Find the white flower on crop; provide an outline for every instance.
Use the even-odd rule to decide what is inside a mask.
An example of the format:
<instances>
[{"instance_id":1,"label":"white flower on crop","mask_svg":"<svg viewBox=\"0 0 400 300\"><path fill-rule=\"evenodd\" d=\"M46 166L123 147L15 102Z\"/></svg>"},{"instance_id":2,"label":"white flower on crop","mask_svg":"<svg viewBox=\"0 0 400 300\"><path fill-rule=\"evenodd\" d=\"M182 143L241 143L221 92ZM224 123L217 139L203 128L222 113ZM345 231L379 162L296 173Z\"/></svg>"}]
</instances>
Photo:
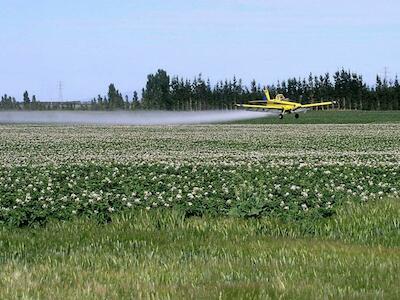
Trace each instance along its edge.
<instances>
[{"instance_id":1,"label":"white flower on crop","mask_svg":"<svg viewBox=\"0 0 400 300\"><path fill-rule=\"evenodd\" d=\"M72 214L77 214L77 211L76 210L72 210Z\"/></svg>"},{"instance_id":2,"label":"white flower on crop","mask_svg":"<svg viewBox=\"0 0 400 300\"><path fill-rule=\"evenodd\" d=\"M186 203L189 205L187 206L192 206L194 204L191 202Z\"/></svg>"},{"instance_id":3,"label":"white flower on crop","mask_svg":"<svg viewBox=\"0 0 400 300\"><path fill-rule=\"evenodd\" d=\"M230 199L226 201L227 206L228 205L231 205L232 203L232 199L231 201Z\"/></svg>"},{"instance_id":4,"label":"white flower on crop","mask_svg":"<svg viewBox=\"0 0 400 300\"><path fill-rule=\"evenodd\" d=\"M284 210L289 210L289 206L284 206Z\"/></svg>"},{"instance_id":5,"label":"white flower on crop","mask_svg":"<svg viewBox=\"0 0 400 300\"><path fill-rule=\"evenodd\" d=\"M112 207L109 207L108 210L110 213L115 211L116 210Z\"/></svg>"},{"instance_id":6,"label":"white flower on crop","mask_svg":"<svg viewBox=\"0 0 400 300\"><path fill-rule=\"evenodd\" d=\"M304 211L308 211L308 208L306 204L304 202L301 206Z\"/></svg>"},{"instance_id":7,"label":"white flower on crop","mask_svg":"<svg viewBox=\"0 0 400 300\"><path fill-rule=\"evenodd\" d=\"M141 202L139 198L135 198L134 201L134 203L139 204Z\"/></svg>"},{"instance_id":8,"label":"white flower on crop","mask_svg":"<svg viewBox=\"0 0 400 300\"><path fill-rule=\"evenodd\" d=\"M147 206L146 209L147 210L149 211L151 208L150 206Z\"/></svg>"},{"instance_id":9,"label":"white flower on crop","mask_svg":"<svg viewBox=\"0 0 400 300\"><path fill-rule=\"evenodd\" d=\"M308 198L308 193L306 191L302 191L301 193L302 197L307 198Z\"/></svg>"},{"instance_id":10,"label":"white flower on crop","mask_svg":"<svg viewBox=\"0 0 400 300\"><path fill-rule=\"evenodd\" d=\"M127 204L127 207L131 208L129 207L133 207L132 206L131 202L127 202L126 206Z\"/></svg>"}]
</instances>

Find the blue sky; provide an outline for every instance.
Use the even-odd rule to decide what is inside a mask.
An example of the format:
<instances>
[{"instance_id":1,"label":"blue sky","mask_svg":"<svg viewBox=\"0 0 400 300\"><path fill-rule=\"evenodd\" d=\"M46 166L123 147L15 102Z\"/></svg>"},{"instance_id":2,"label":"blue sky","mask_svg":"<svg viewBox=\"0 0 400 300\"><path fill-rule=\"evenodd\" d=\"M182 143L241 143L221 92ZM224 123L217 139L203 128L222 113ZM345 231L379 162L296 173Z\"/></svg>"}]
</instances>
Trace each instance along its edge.
<instances>
[{"instance_id":1,"label":"blue sky","mask_svg":"<svg viewBox=\"0 0 400 300\"><path fill-rule=\"evenodd\" d=\"M159 68L164 68L172 75L176 74L191 78L200 73L214 81L235 75L248 84L253 78L265 85L290 77L307 76L309 72L320 74L328 71L332 73L342 67L361 73L369 83L373 83L376 73L383 74L385 65L393 78L400 70L400 0L315 1L309 0L296 1L282 0L271 1L253 0L200 0L196 1L172 0L141 0L137 1L119 0L87 0L83 1L37 0L0 0L0 94L8 93L20 99L25 88L41 100L58 98L58 82L62 80L64 99L87 100L100 93L105 95L108 83L113 82L124 93L131 93L142 88L145 84L147 74L154 72Z\"/></svg>"}]
</instances>

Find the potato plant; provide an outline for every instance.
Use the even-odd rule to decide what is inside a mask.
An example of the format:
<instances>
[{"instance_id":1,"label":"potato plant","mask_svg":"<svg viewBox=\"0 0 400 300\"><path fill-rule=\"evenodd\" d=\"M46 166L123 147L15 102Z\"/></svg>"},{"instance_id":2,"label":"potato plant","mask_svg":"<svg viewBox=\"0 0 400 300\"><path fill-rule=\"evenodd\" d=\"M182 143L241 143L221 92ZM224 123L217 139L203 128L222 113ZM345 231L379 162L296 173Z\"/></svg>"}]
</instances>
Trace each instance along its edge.
<instances>
[{"instance_id":1,"label":"potato plant","mask_svg":"<svg viewBox=\"0 0 400 300\"><path fill-rule=\"evenodd\" d=\"M133 212L141 210L180 210L187 216L229 216L249 218L276 217L295 219L302 218L318 218L331 216L337 207L347 202L366 202L385 197L397 197L400 189L400 124L360 125L226 125L153 127L47 126L3 126L0 135L0 223L16 226L27 226L46 223L49 219L66 220L80 215L106 222L117 212Z\"/></svg>"}]
</instances>

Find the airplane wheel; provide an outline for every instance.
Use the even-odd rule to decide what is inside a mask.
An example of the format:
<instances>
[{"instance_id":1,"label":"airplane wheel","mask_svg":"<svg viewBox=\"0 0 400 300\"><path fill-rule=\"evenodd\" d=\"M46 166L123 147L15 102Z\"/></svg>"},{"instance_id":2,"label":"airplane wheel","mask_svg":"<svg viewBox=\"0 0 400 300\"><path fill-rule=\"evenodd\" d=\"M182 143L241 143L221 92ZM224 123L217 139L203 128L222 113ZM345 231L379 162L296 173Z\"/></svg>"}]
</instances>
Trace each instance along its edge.
<instances>
[{"instance_id":1,"label":"airplane wheel","mask_svg":"<svg viewBox=\"0 0 400 300\"><path fill-rule=\"evenodd\" d=\"M283 114L279 114L279 119L283 119Z\"/></svg>"},{"instance_id":2,"label":"airplane wheel","mask_svg":"<svg viewBox=\"0 0 400 300\"><path fill-rule=\"evenodd\" d=\"M299 114L296 113L295 116L296 120L297 119L299 118Z\"/></svg>"}]
</instances>

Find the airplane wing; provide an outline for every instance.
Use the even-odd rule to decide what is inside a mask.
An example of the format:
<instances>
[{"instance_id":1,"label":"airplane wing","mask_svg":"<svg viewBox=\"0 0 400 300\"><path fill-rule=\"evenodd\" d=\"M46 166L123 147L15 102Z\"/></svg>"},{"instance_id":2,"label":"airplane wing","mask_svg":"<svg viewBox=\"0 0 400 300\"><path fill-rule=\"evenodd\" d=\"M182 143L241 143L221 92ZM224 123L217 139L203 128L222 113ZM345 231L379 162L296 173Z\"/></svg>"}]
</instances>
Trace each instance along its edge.
<instances>
[{"instance_id":1,"label":"airplane wing","mask_svg":"<svg viewBox=\"0 0 400 300\"><path fill-rule=\"evenodd\" d=\"M266 103L269 101L267 100L251 100L253 101L249 101L249 103Z\"/></svg>"},{"instance_id":2,"label":"airplane wing","mask_svg":"<svg viewBox=\"0 0 400 300\"><path fill-rule=\"evenodd\" d=\"M272 106L267 104L265 105L264 105L246 104L234 104L238 107L253 109L257 109L274 110L281 110L281 108L277 108L276 106Z\"/></svg>"},{"instance_id":3,"label":"airplane wing","mask_svg":"<svg viewBox=\"0 0 400 300\"><path fill-rule=\"evenodd\" d=\"M322 103L307 104L301 105L300 108L310 108L314 107L325 106L331 105L334 103L332 102L320 102Z\"/></svg>"}]
</instances>

